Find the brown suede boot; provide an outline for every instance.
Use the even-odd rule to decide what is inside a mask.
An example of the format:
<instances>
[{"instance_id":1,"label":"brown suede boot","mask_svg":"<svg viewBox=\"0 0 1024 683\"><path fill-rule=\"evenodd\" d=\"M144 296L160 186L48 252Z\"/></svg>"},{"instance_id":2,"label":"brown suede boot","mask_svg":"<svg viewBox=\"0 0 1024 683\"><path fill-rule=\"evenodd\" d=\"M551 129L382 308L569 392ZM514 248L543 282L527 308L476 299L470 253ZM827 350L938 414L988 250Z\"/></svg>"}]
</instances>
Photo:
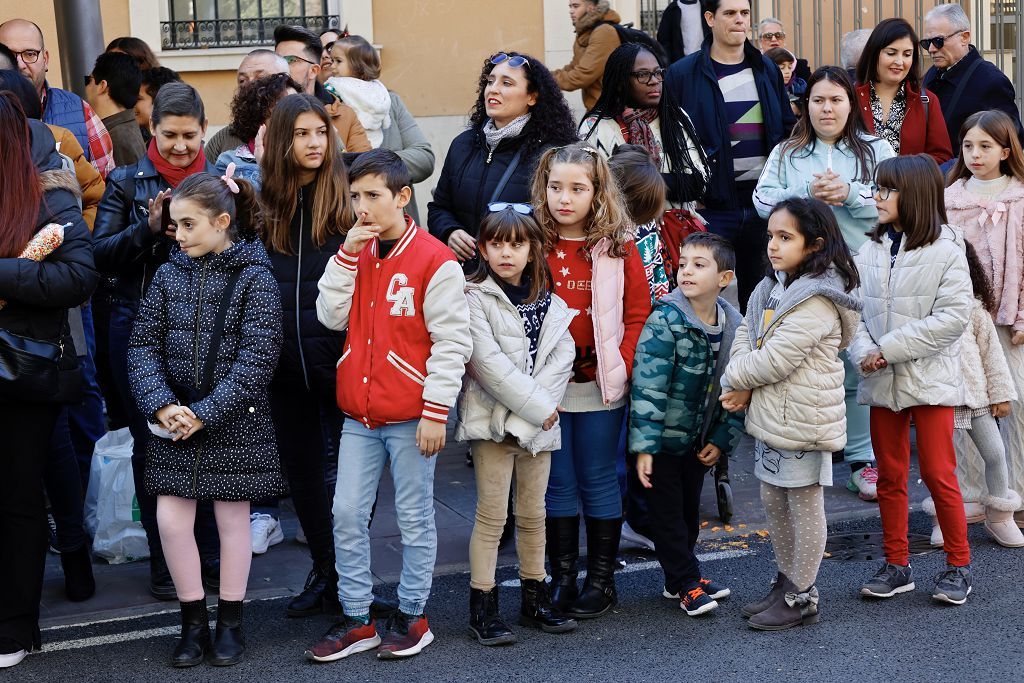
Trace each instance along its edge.
<instances>
[{"instance_id":1,"label":"brown suede boot","mask_svg":"<svg viewBox=\"0 0 1024 683\"><path fill-rule=\"evenodd\" d=\"M762 599L756 602L746 604L740 609L745 618L749 618L767 609L778 600L782 598L784 591L784 586L787 580L783 573L779 571L777 577L773 579L769 593Z\"/></svg>"},{"instance_id":2,"label":"brown suede boot","mask_svg":"<svg viewBox=\"0 0 1024 683\"><path fill-rule=\"evenodd\" d=\"M799 591L793 583L787 578L783 583L785 591L781 599L777 600L768 608L750 618L747 625L756 630L776 631L783 630L802 625L816 623L819 617L818 612L819 595L816 587L812 586L804 591Z\"/></svg>"}]
</instances>

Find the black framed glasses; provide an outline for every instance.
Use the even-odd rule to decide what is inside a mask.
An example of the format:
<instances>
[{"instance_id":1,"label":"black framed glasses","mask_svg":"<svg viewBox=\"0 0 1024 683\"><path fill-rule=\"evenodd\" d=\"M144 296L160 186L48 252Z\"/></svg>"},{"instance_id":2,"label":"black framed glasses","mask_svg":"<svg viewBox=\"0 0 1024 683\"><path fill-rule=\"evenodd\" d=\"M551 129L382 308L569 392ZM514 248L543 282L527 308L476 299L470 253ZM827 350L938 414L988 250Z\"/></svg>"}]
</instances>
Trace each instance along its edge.
<instances>
[{"instance_id":1,"label":"black framed glasses","mask_svg":"<svg viewBox=\"0 0 1024 683\"><path fill-rule=\"evenodd\" d=\"M524 66L528 68L530 67L530 62L525 56L519 55L511 56L505 53L498 53L490 58L489 62L493 65L498 65L507 62L510 67L516 68Z\"/></svg>"},{"instance_id":2,"label":"black framed glasses","mask_svg":"<svg viewBox=\"0 0 1024 683\"><path fill-rule=\"evenodd\" d=\"M12 53L16 59L19 58L26 64L32 64L37 62L42 53L40 50L28 49L29 50L17 51L12 51Z\"/></svg>"},{"instance_id":3,"label":"black framed glasses","mask_svg":"<svg viewBox=\"0 0 1024 683\"><path fill-rule=\"evenodd\" d=\"M958 30L948 35L922 39L918 42L923 50L928 51L931 45L934 45L936 49L941 50L944 46L945 40L949 39L958 34L966 32L964 30Z\"/></svg>"},{"instance_id":4,"label":"black framed glasses","mask_svg":"<svg viewBox=\"0 0 1024 683\"><path fill-rule=\"evenodd\" d=\"M286 55L281 57L290 65L297 61L301 61L311 65L319 65L321 62L314 62L304 58L297 55Z\"/></svg>"},{"instance_id":5,"label":"black framed glasses","mask_svg":"<svg viewBox=\"0 0 1024 683\"><path fill-rule=\"evenodd\" d=\"M532 207L530 205L522 203L498 202L493 202L488 204L488 212L493 213L499 212L510 209L522 215L532 215L533 211Z\"/></svg>"},{"instance_id":6,"label":"black framed glasses","mask_svg":"<svg viewBox=\"0 0 1024 683\"><path fill-rule=\"evenodd\" d=\"M784 40L786 37L786 33L783 31L776 32L768 32L760 34L761 39L770 41L775 40Z\"/></svg>"},{"instance_id":7,"label":"black framed glasses","mask_svg":"<svg viewBox=\"0 0 1024 683\"><path fill-rule=\"evenodd\" d=\"M667 69L660 68L653 70L645 70L633 71L630 75L640 84L648 85L657 82L663 82L665 78L666 70Z\"/></svg>"},{"instance_id":8,"label":"black framed glasses","mask_svg":"<svg viewBox=\"0 0 1024 683\"><path fill-rule=\"evenodd\" d=\"M891 188L873 185L873 192L877 197L883 201L888 200L892 192L895 192L895 190Z\"/></svg>"}]
</instances>

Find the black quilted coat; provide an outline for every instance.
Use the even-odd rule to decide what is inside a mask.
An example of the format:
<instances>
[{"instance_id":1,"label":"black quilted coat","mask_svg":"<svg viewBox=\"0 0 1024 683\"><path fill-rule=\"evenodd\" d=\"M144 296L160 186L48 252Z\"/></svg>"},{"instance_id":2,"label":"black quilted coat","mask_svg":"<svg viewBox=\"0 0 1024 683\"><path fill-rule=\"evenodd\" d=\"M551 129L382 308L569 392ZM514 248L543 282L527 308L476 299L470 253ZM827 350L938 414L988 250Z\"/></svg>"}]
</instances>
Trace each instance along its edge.
<instances>
[{"instance_id":1,"label":"black quilted coat","mask_svg":"<svg viewBox=\"0 0 1024 683\"><path fill-rule=\"evenodd\" d=\"M211 344L212 330L232 271L243 271L231 296L209 395L189 405L205 427L184 442L152 437L148 442L145 484L149 493L201 500L255 500L284 493L267 388L275 369L282 341L280 296L264 246L259 241L242 241L221 253L192 259L180 251L172 251L168 262L159 268L142 302L129 345L128 360L131 387L140 411L153 423L156 410L177 400L171 385L196 386Z\"/></svg>"}]
</instances>

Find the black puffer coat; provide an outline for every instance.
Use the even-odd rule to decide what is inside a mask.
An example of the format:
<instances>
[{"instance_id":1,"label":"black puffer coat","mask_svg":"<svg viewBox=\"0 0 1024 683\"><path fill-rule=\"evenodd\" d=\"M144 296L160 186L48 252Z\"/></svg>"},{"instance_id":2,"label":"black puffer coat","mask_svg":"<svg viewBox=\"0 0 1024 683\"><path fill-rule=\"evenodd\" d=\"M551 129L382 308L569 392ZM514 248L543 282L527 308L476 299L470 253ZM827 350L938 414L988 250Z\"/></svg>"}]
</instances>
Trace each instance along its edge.
<instances>
[{"instance_id":1,"label":"black puffer coat","mask_svg":"<svg viewBox=\"0 0 1024 683\"><path fill-rule=\"evenodd\" d=\"M274 276L278 283L281 295L284 340L272 387L275 392L311 391L331 401L335 401L336 366L342 352L345 334L326 329L317 318L315 305L319 293L318 284L329 261L338 251L344 241L344 235L328 235L322 247L315 246L312 239L312 205L315 185L311 184L300 190L300 200L291 224L291 243L295 253L289 255L270 251L269 255Z\"/></svg>"},{"instance_id":2,"label":"black puffer coat","mask_svg":"<svg viewBox=\"0 0 1024 683\"><path fill-rule=\"evenodd\" d=\"M281 300L265 249L259 241L241 241L223 252L192 259L180 251L172 252L168 262L159 268L139 309L128 352L129 375L134 396L142 415L155 422L155 411L177 401L170 384L195 386L210 348L212 331L232 271L242 269L226 316L210 394L189 406L205 426L185 442L152 437L148 442L145 484L151 494L206 500L255 500L284 493L267 388L275 368L281 344Z\"/></svg>"}]
</instances>

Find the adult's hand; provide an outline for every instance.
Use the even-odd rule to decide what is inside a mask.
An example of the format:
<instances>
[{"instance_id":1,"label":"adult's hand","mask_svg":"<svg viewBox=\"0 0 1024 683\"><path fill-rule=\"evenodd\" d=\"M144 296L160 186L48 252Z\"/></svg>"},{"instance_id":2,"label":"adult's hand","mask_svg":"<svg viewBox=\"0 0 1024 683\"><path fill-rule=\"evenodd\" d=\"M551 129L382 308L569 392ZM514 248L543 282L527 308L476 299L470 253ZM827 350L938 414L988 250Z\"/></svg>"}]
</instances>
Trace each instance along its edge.
<instances>
[{"instance_id":1,"label":"adult's hand","mask_svg":"<svg viewBox=\"0 0 1024 683\"><path fill-rule=\"evenodd\" d=\"M452 250L460 261L472 259L476 253L476 240L463 229L456 229L450 235L448 239L448 245Z\"/></svg>"}]
</instances>

